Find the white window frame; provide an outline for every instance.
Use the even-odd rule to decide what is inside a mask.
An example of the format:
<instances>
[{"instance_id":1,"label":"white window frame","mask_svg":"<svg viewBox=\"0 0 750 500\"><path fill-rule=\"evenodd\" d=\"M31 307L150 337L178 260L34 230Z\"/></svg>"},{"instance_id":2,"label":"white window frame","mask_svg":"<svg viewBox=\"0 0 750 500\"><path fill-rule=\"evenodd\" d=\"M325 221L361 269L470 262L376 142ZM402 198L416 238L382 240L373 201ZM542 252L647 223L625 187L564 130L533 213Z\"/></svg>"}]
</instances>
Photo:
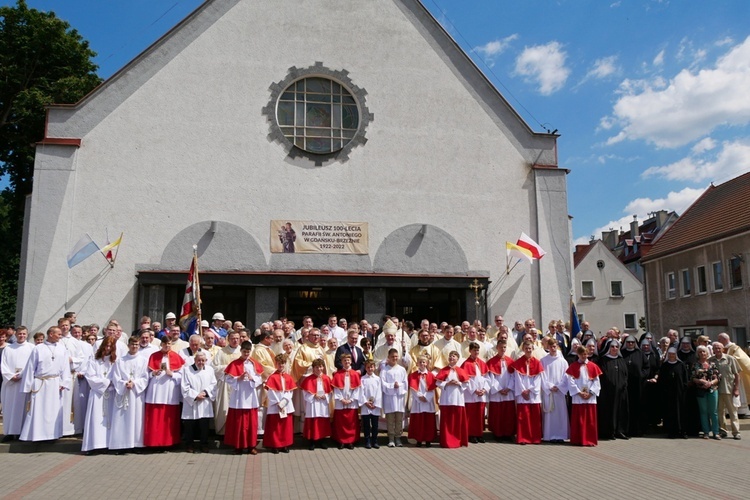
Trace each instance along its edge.
<instances>
[{"instance_id":1,"label":"white window frame","mask_svg":"<svg viewBox=\"0 0 750 500\"><path fill-rule=\"evenodd\" d=\"M610 297L619 298L625 297L624 296L623 284L622 280L611 280L610 283ZM612 290L612 287L614 283L619 283L620 290L620 294L619 295L615 295Z\"/></svg>"},{"instance_id":2,"label":"white window frame","mask_svg":"<svg viewBox=\"0 0 750 500\"><path fill-rule=\"evenodd\" d=\"M693 292L693 288L692 277L689 269L680 269L680 282L681 296L686 297L690 296ZM685 282L686 277L689 281L689 287L686 291Z\"/></svg>"},{"instance_id":3,"label":"white window frame","mask_svg":"<svg viewBox=\"0 0 750 500\"><path fill-rule=\"evenodd\" d=\"M628 312L630 313L624 313L623 316L623 323L624 331L637 331L638 329L638 317L637 313L633 312ZM628 328L627 323L627 318L628 316L632 316L634 321L634 324L633 328Z\"/></svg>"},{"instance_id":4,"label":"white window frame","mask_svg":"<svg viewBox=\"0 0 750 500\"><path fill-rule=\"evenodd\" d=\"M706 265L696 266L695 295L702 295L707 293L708 283L708 277L706 274ZM704 287L702 290L700 287L701 282L700 277L700 272L701 268L703 271L703 281Z\"/></svg>"},{"instance_id":5,"label":"white window frame","mask_svg":"<svg viewBox=\"0 0 750 500\"><path fill-rule=\"evenodd\" d=\"M711 263L711 268L712 272L711 277L712 292L724 292L724 278L723 265L722 261L716 261ZM721 282L721 288L718 287L716 282L717 272L717 267L719 271L719 275Z\"/></svg>"},{"instance_id":6,"label":"white window frame","mask_svg":"<svg viewBox=\"0 0 750 500\"><path fill-rule=\"evenodd\" d=\"M592 280L581 280L581 298L585 298L587 299L591 298L595 298L595 292L594 281ZM584 283L590 283L591 285L591 294L589 295L585 295L584 292Z\"/></svg>"},{"instance_id":7,"label":"white window frame","mask_svg":"<svg viewBox=\"0 0 750 500\"><path fill-rule=\"evenodd\" d=\"M675 299L677 295L676 284L676 277L674 272L666 272L665 275L665 282L666 298L669 300ZM672 282L670 289L670 277Z\"/></svg>"}]
</instances>

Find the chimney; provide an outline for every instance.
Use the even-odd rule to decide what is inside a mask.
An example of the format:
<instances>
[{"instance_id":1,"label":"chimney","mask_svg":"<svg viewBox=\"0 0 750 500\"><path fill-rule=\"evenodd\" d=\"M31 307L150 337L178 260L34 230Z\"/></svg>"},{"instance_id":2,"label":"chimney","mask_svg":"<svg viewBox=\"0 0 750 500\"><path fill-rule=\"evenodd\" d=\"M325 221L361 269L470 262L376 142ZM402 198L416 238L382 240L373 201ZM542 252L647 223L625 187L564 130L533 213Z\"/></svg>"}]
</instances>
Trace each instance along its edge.
<instances>
[{"instance_id":1,"label":"chimney","mask_svg":"<svg viewBox=\"0 0 750 500\"><path fill-rule=\"evenodd\" d=\"M604 244L609 250L613 250L617 245L617 231L612 229L608 231L602 231L602 240Z\"/></svg>"},{"instance_id":2,"label":"chimney","mask_svg":"<svg viewBox=\"0 0 750 500\"><path fill-rule=\"evenodd\" d=\"M639 234L639 226L637 218L637 215L633 215L633 219L634 219L630 224L630 228L631 238L635 239Z\"/></svg>"},{"instance_id":3,"label":"chimney","mask_svg":"<svg viewBox=\"0 0 750 500\"><path fill-rule=\"evenodd\" d=\"M659 230L660 229L666 224L668 217L668 212L665 210L660 210L656 212L655 211L656 222L656 226Z\"/></svg>"}]
</instances>

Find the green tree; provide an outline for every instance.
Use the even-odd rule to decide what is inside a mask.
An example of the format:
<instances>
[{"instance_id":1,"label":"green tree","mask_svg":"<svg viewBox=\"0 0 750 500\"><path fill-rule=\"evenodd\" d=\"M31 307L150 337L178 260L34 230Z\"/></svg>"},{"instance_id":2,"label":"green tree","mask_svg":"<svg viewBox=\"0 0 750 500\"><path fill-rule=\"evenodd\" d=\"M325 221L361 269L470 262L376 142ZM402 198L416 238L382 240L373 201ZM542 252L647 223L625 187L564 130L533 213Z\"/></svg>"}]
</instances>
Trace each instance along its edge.
<instances>
[{"instance_id":1,"label":"green tree","mask_svg":"<svg viewBox=\"0 0 750 500\"><path fill-rule=\"evenodd\" d=\"M32 189L35 143L43 138L46 114L45 107L52 104L75 103L102 81L95 72L99 68L91 61L96 54L91 50L88 43L67 22L57 18L53 12L44 12L29 8L24 0L18 0L14 7L0 7L0 173L9 184L0 194L0 272L0 323L14 323L25 199Z\"/></svg>"}]
</instances>

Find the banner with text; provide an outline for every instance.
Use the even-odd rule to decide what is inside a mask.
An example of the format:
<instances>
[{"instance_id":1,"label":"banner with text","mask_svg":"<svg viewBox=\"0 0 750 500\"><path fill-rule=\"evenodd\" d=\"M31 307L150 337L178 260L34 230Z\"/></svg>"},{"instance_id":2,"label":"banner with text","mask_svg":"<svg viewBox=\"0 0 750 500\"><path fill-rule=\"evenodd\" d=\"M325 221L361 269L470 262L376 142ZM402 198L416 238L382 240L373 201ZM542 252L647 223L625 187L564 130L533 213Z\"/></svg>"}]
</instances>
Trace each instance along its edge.
<instances>
[{"instance_id":1,"label":"banner with text","mask_svg":"<svg viewBox=\"0 0 750 500\"><path fill-rule=\"evenodd\" d=\"M368 254L368 223L358 222L334 222L283 220L271 220L270 252L275 253L326 253L349 254Z\"/></svg>"}]
</instances>

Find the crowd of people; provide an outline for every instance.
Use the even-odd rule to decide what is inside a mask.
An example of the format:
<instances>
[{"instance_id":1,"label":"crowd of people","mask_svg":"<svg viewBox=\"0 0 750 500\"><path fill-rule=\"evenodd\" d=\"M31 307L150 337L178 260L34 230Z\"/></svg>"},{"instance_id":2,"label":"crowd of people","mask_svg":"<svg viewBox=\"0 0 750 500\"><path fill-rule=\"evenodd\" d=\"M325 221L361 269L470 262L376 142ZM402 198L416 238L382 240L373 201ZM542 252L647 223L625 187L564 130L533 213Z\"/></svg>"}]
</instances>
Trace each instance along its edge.
<instances>
[{"instance_id":1,"label":"crowd of people","mask_svg":"<svg viewBox=\"0 0 750 500\"><path fill-rule=\"evenodd\" d=\"M666 433L669 438L741 438L737 414L742 388L750 389L750 357L723 332L712 344L708 337L678 339L675 329L660 339L647 332L638 338L613 327L597 338L585 321L579 334L571 336L564 321L552 321L543 333L532 318L508 328L499 314L490 328L467 321L455 326L423 320L419 326L386 315L382 328L365 320L351 324L333 315L318 328L307 315L300 326L282 318L251 331L217 313L191 334L182 330L172 312L160 324L144 316L138 329L126 336L116 320L109 321L103 330L96 324L79 326L75 313L68 313L44 334L37 332L29 342L27 327L0 329L1 401L5 440L42 441L82 434L82 451L110 450L117 453L143 449L167 449L183 443L188 452L208 452L211 431L236 453L256 455L259 437L266 451L287 453L300 432L310 450L332 444L344 449L363 443L364 448L401 447L411 439L418 447L437 444L448 449L483 442L487 436L524 445L551 442L595 447L600 439L628 439L650 433Z\"/></svg>"}]
</instances>

